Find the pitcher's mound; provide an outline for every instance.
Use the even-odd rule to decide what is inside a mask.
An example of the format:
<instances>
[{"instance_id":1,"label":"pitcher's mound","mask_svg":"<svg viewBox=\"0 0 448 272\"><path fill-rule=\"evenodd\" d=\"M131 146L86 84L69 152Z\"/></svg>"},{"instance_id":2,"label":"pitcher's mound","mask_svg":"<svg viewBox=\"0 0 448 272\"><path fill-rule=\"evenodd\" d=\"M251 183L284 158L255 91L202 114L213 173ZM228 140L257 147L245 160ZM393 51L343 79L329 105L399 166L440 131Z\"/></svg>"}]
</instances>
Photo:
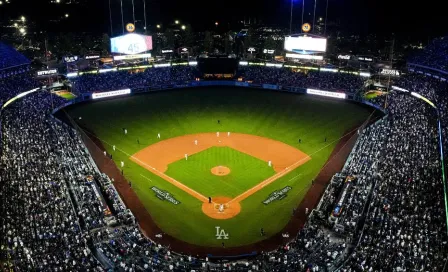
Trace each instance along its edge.
<instances>
[{"instance_id":1,"label":"pitcher's mound","mask_svg":"<svg viewBox=\"0 0 448 272\"><path fill-rule=\"evenodd\" d=\"M222 166L216 166L211 169L211 173L218 176L225 176L229 174L230 173L230 169L228 167Z\"/></svg>"},{"instance_id":2,"label":"pitcher's mound","mask_svg":"<svg viewBox=\"0 0 448 272\"><path fill-rule=\"evenodd\" d=\"M241 206L238 202L234 202L227 204L232 198L226 197L212 197L212 203L204 202L202 205L202 211L208 216L215 219L219 219L223 220L232 218L236 216L241 210Z\"/></svg>"}]
</instances>

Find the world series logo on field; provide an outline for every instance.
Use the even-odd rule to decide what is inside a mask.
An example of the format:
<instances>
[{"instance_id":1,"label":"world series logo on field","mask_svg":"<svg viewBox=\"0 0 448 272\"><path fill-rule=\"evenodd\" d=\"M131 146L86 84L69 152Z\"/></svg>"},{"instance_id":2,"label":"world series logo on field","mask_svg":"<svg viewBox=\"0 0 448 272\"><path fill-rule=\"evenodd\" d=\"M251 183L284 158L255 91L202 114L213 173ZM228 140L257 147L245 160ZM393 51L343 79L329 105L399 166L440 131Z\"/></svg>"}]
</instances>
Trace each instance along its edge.
<instances>
[{"instance_id":1,"label":"world series logo on field","mask_svg":"<svg viewBox=\"0 0 448 272\"><path fill-rule=\"evenodd\" d=\"M165 191L162 190L154 186L150 188L150 189L155 192L157 198L158 198L161 200L165 200L175 205L179 205L181 202L174 198L169 192Z\"/></svg>"},{"instance_id":2,"label":"world series logo on field","mask_svg":"<svg viewBox=\"0 0 448 272\"><path fill-rule=\"evenodd\" d=\"M275 191L270 194L267 199L262 202L263 204L267 205L276 200L280 200L283 199L287 197L287 192L291 190L292 188L293 187L287 186L282 189L278 191Z\"/></svg>"}]
</instances>

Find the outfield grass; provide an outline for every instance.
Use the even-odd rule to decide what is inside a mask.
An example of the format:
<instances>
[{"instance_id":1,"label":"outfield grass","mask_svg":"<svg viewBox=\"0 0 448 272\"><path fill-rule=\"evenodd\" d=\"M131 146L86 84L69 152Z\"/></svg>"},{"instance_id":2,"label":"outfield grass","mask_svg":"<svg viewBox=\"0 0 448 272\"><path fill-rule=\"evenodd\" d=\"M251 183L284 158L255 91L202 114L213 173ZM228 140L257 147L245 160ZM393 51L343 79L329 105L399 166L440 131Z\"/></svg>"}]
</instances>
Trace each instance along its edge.
<instances>
[{"instance_id":1,"label":"outfield grass","mask_svg":"<svg viewBox=\"0 0 448 272\"><path fill-rule=\"evenodd\" d=\"M228 147L213 147L199 153L189 156L188 160L182 159L169 165L165 174L181 182L185 185L206 196L224 196L233 198L253 187L265 179L275 174L275 171L263 161ZM219 165L223 165L231 169L230 174L225 176L216 176L211 173L211 168Z\"/></svg>"},{"instance_id":2,"label":"outfield grass","mask_svg":"<svg viewBox=\"0 0 448 272\"><path fill-rule=\"evenodd\" d=\"M353 103L310 96L240 88L213 88L175 90L78 105L67 109L68 113L100 138L117 163L125 161L124 173L127 179L132 181L133 188L159 227L169 234L182 240L199 245L221 246L221 240L215 240L215 226L220 226L230 233L231 239L226 241L227 247L253 243L279 232L289 220L293 209L298 205L341 137L350 129L354 129L366 119L372 110ZM178 188L129 160L130 156L145 147L158 141L157 133L161 134L163 139L190 134L217 131L246 133L265 137L280 141L293 146L311 156L311 160L241 202L242 209L239 215L229 220L213 220L202 213L199 201ZM220 190L219 186L207 188L199 184L195 185L194 173L182 166L178 169L169 169L170 174L187 183L192 187L197 186L207 190ZM178 205L159 200L149 189L152 185L169 192L182 203ZM267 205L261 204L272 192L288 186L293 188L285 199ZM201 160L195 167L200 171L210 166ZM259 234L260 226L265 229L267 236L261 238ZM242 187L246 186L235 178L232 182ZM128 135L123 135L122 128L128 129ZM117 151L113 152L111 145L116 145ZM205 160L218 159L210 155ZM216 124L219 118L222 124ZM246 158L238 160L246 162Z\"/></svg>"}]
</instances>

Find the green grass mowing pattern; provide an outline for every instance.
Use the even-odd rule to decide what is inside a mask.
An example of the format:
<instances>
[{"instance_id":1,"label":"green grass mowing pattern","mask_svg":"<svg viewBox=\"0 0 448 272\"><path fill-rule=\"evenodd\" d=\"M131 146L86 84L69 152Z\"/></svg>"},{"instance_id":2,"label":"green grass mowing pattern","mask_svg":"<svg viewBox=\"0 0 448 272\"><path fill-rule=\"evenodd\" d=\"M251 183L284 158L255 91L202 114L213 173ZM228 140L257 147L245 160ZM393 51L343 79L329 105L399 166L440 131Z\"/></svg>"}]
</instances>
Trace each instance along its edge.
<instances>
[{"instance_id":1,"label":"green grass mowing pattern","mask_svg":"<svg viewBox=\"0 0 448 272\"><path fill-rule=\"evenodd\" d=\"M266 238L280 231L288 221L294 207L300 203L310 186L311 180L315 178L326 161L340 138L348 130L362 123L373 110L350 102L295 94L239 88L213 88L206 88L169 91L77 105L66 110L75 120L92 131L101 139L116 146L127 154L117 151L113 152L111 146L105 145L108 152L112 153L115 163L125 162L124 172L127 179L131 181L134 190L155 221L166 233L193 244L220 247L221 243L215 236L215 226L220 226L230 233L231 239L226 241L227 247L249 244ZM130 155L157 141L157 133L161 133L163 139L195 133L228 131L257 135L277 140L298 148L313 158L309 161L241 202L242 210L239 215L229 220L214 220L202 213L201 204L198 200L128 159ZM175 205L158 199L150 189L152 185L172 193L183 204ZM266 205L261 203L272 192L289 185L293 188L285 199ZM267 234L264 238L259 235L260 227L264 228ZM128 128L128 135L123 135L122 128ZM221 125L216 124L219 118ZM299 137L303 143L298 143Z\"/></svg>"},{"instance_id":2,"label":"green grass mowing pattern","mask_svg":"<svg viewBox=\"0 0 448 272\"><path fill-rule=\"evenodd\" d=\"M166 174L205 196L224 196L233 198L253 187L272 175L276 172L263 161L228 147L212 147L208 149L188 157L188 160L182 159L173 163L169 164ZM217 176L211 173L212 168L219 165L228 167L231 171L228 176Z\"/></svg>"}]
</instances>

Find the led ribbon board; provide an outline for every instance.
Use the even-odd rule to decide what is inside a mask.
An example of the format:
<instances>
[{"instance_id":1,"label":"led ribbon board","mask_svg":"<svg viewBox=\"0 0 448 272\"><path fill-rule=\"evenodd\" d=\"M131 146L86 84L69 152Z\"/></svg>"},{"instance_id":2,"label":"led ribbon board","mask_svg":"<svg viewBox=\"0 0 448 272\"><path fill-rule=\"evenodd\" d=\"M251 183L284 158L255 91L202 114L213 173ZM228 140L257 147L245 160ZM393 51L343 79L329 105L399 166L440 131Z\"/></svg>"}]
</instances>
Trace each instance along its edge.
<instances>
[{"instance_id":1,"label":"led ribbon board","mask_svg":"<svg viewBox=\"0 0 448 272\"><path fill-rule=\"evenodd\" d=\"M92 99L98 99L111 97L123 95L132 93L130 89L123 89L125 90L109 91L111 92L93 93L92 95Z\"/></svg>"},{"instance_id":2,"label":"led ribbon board","mask_svg":"<svg viewBox=\"0 0 448 272\"><path fill-rule=\"evenodd\" d=\"M345 93L335 92L324 91L311 89L307 89L307 94L317 95L322 96L341 99L346 99L346 95Z\"/></svg>"}]
</instances>

